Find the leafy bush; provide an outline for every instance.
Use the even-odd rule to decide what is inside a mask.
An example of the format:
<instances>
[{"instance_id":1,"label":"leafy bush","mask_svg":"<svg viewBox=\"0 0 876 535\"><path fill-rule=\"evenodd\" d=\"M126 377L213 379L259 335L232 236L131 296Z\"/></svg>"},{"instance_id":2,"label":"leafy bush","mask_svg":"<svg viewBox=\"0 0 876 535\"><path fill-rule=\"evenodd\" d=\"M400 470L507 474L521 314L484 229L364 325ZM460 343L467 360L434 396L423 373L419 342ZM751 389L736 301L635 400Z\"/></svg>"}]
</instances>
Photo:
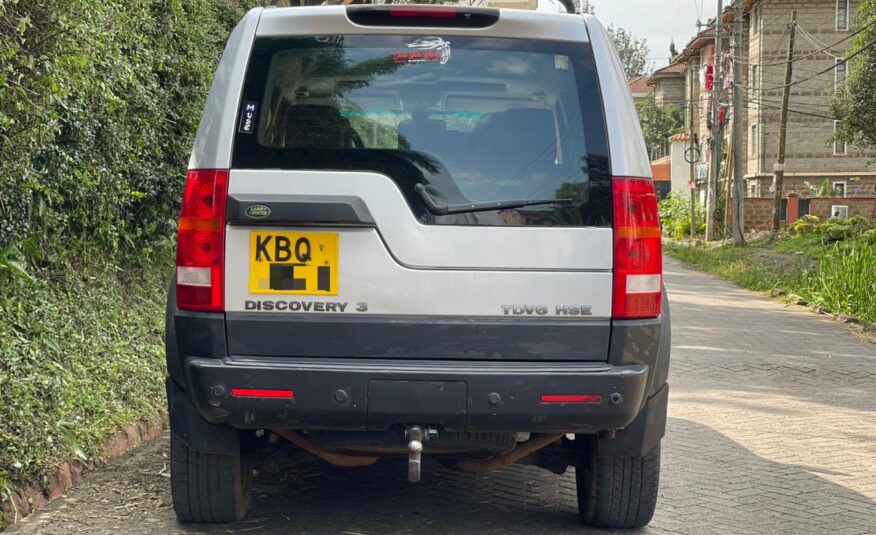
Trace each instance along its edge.
<instances>
[{"instance_id":1,"label":"leafy bush","mask_svg":"<svg viewBox=\"0 0 876 535\"><path fill-rule=\"evenodd\" d=\"M876 229L870 229L861 234L861 238L862 242L868 245L876 246Z\"/></svg>"},{"instance_id":2,"label":"leafy bush","mask_svg":"<svg viewBox=\"0 0 876 535\"><path fill-rule=\"evenodd\" d=\"M862 234L871 227L870 222L865 218L861 216L854 216L848 219L831 218L819 226L820 231L824 242L828 243L845 240Z\"/></svg>"},{"instance_id":3,"label":"leafy bush","mask_svg":"<svg viewBox=\"0 0 876 535\"><path fill-rule=\"evenodd\" d=\"M667 198L658 202L659 215L664 236L674 238L690 237L690 193L679 191L672 191ZM703 235L705 228L705 208L697 201L695 205L695 213L697 225L696 231L698 235Z\"/></svg>"},{"instance_id":4,"label":"leafy bush","mask_svg":"<svg viewBox=\"0 0 876 535\"><path fill-rule=\"evenodd\" d=\"M820 226L820 219L814 215L805 215L792 223L788 228L789 233L793 235L800 235L813 233L818 231Z\"/></svg>"},{"instance_id":5,"label":"leafy bush","mask_svg":"<svg viewBox=\"0 0 876 535\"><path fill-rule=\"evenodd\" d=\"M168 0L157 2L133 2L118 0L0 0L0 192L0 249L30 237L39 249L60 238L78 236L111 250L168 236L173 230L173 211L181 190L184 168L212 73L231 27L239 20L246 4L256 4L255 0Z\"/></svg>"},{"instance_id":6,"label":"leafy bush","mask_svg":"<svg viewBox=\"0 0 876 535\"><path fill-rule=\"evenodd\" d=\"M154 414L162 407L165 369L162 341L165 297L172 268L172 243L168 240L149 255L125 264L89 259L105 255L100 249L92 248L71 252L48 251L58 269L50 272L36 270L33 278L16 277L10 272L0 272L0 375L0 467L9 471L7 477L13 481L31 480L58 462L71 457L98 458L104 439L120 426Z\"/></svg>"},{"instance_id":7,"label":"leafy bush","mask_svg":"<svg viewBox=\"0 0 876 535\"><path fill-rule=\"evenodd\" d=\"M172 236L187 157L214 68L231 28L256 0L163 0L159 1L85 0L0 0L0 386L0 503L9 498L5 481L31 479L56 462L71 456L95 457L104 439L119 426L154 413L164 404L162 340L164 299L172 263Z\"/></svg>"}]
</instances>

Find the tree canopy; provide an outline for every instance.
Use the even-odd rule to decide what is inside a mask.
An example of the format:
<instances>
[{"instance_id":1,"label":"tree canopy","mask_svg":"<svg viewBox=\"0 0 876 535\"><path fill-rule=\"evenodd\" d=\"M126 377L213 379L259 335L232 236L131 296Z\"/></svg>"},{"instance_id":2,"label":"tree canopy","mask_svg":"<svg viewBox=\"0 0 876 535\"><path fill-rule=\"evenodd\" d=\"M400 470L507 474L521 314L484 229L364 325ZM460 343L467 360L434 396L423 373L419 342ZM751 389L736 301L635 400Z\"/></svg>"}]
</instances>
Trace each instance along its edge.
<instances>
[{"instance_id":1,"label":"tree canopy","mask_svg":"<svg viewBox=\"0 0 876 535\"><path fill-rule=\"evenodd\" d=\"M863 0L858 9L858 14L855 30L864 30L854 38L853 44L846 57L858 53L847 62L845 82L837 89L832 106L833 115L841 121L837 133L837 138L851 143L863 148L876 148L876 45L876 0Z\"/></svg>"},{"instance_id":2,"label":"tree canopy","mask_svg":"<svg viewBox=\"0 0 876 535\"><path fill-rule=\"evenodd\" d=\"M666 106L659 104L653 94L636 103L638 113L646 144L650 150L667 142L668 137L676 133L682 128L683 122L682 114L674 107L670 105Z\"/></svg>"},{"instance_id":3,"label":"tree canopy","mask_svg":"<svg viewBox=\"0 0 876 535\"><path fill-rule=\"evenodd\" d=\"M622 28L610 25L607 30L613 41L616 48L625 72L628 78L645 75L648 63L650 52L646 39L642 38L638 38L629 31Z\"/></svg>"}]
</instances>

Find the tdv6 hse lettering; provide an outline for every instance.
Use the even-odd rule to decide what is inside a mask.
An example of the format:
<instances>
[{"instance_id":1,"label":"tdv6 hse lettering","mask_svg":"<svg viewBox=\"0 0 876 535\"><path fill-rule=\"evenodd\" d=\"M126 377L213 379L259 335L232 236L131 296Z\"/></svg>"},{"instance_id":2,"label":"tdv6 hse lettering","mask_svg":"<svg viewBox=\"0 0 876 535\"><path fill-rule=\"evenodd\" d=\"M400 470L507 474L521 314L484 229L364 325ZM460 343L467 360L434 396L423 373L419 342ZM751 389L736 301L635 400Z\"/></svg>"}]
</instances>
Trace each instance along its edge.
<instances>
[{"instance_id":1,"label":"tdv6 hse lettering","mask_svg":"<svg viewBox=\"0 0 876 535\"><path fill-rule=\"evenodd\" d=\"M420 481L422 458L433 458L464 472L487 472L520 462L559 472L575 467L581 519L588 525L620 528L644 526L654 513L667 408L670 320L662 279L660 232L649 162L624 73L605 29L593 16L449 6L339 5L333 6L252 9L231 33L206 103L186 177L179 222L177 264L167 306L167 390L171 431L171 478L174 510L182 522L233 522L246 516L254 468L272 449L289 443L329 463L362 466L384 457L406 458L410 482Z\"/></svg>"}]
</instances>

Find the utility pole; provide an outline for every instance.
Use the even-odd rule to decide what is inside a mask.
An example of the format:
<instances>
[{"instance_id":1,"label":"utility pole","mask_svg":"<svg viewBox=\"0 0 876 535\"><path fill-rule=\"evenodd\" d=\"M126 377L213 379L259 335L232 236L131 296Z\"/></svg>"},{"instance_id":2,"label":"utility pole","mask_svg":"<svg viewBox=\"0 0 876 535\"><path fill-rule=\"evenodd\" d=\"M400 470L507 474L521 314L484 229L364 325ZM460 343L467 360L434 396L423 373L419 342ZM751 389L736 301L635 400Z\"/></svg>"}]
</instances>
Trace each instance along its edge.
<instances>
[{"instance_id":1,"label":"utility pole","mask_svg":"<svg viewBox=\"0 0 876 535\"><path fill-rule=\"evenodd\" d=\"M693 66L693 58L691 58L688 63L689 95L689 136L690 148L688 152L688 157L690 168L690 180L689 184L690 192L690 231L691 239L695 239L697 231L696 204L697 206L696 193L696 165L700 159L696 157L697 152L696 147L697 136L694 130L696 108L694 96L697 78Z\"/></svg>"},{"instance_id":2,"label":"utility pole","mask_svg":"<svg viewBox=\"0 0 876 535\"><path fill-rule=\"evenodd\" d=\"M780 119L780 125L777 163L774 166L774 198L772 216L772 233L777 233L779 229L780 211L783 188L783 184L786 138L788 108L791 85L795 36L797 11L793 9L790 27L790 34L786 62L785 80L783 90Z\"/></svg>"},{"instance_id":3,"label":"utility pole","mask_svg":"<svg viewBox=\"0 0 876 535\"><path fill-rule=\"evenodd\" d=\"M733 167L732 240L735 245L744 245L744 213L743 198L744 194L743 175L743 108L742 104L741 69L742 56L743 0L736 0L734 7L733 40L732 46L733 56L733 83L732 90L733 100L732 104L733 108L733 143L732 147L733 157Z\"/></svg>"},{"instance_id":4,"label":"utility pole","mask_svg":"<svg viewBox=\"0 0 876 535\"><path fill-rule=\"evenodd\" d=\"M717 0L717 13L715 21L715 38L713 71L711 115L712 122L711 133L711 142L712 146L711 157L711 167L708 180L706 206L706 240L712 240L715 235L715 213L717 201L717 190L718 176L720 169L720 134L721 126L718 119L719 111L719 90L721 83L722 48L721 37L723 22L723 0Z\"/></svg>"}]
</instances>

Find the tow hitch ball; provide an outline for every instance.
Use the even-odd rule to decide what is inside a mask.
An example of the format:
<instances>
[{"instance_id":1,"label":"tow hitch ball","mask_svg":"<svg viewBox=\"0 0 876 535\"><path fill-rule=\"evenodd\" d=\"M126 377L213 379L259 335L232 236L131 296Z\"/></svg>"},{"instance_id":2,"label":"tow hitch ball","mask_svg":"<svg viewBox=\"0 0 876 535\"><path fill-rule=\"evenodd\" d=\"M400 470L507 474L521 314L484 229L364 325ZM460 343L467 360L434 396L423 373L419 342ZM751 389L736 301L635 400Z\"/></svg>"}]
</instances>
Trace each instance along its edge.
<instances>
[{"instance_id":1,"label":"tow hitch ball","mask_svg":"<svg viewBox=\"0 0 876 535\"><path fill-rule=\"evenodd\" d=\"M437 430L429 428L424 429L422 426L412 426L407 428L405 435L408 441L408 478L409 482L414 483L419 482L421 478L421 471L423 443L430 438L437 437Z\"/></svg>"}]
</instances>

